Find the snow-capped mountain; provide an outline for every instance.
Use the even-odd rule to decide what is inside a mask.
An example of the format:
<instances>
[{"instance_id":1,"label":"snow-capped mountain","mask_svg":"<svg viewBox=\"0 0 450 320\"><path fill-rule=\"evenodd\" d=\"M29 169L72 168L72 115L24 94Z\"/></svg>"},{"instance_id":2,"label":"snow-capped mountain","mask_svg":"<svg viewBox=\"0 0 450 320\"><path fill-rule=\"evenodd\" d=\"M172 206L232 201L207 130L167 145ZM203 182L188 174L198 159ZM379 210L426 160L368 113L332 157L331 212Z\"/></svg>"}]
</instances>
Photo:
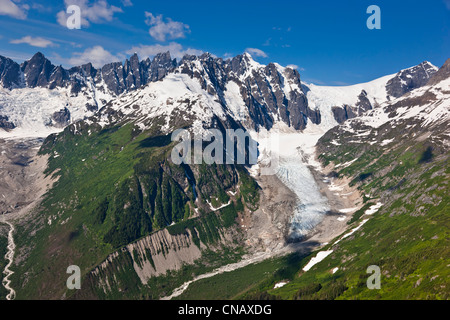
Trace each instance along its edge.
<instances>
[{"instance_id":1,"label":"snow-capped mountain","mask_svg":"<svg viewBox=\"0 0 450 320\"><path fill-rule=\"evenodd\" d=\"M108 91L115 95L137 88L151 81L156 81L162 78L176 66L176 61L172 60L168 52L157 54L153 60L147 59L140 62L136 53L123 63L119 62L107 64L99 69L94 68L91 63L69 69L66 69L61 66L54 66L42 53L38 52L29 60L20 65L8 58L0 56L0 83L3 87L8 89L28 87L29 88L34 88L38 87L43 88L53 89L58 87L63 88L69 88L72 94L78 94L84 88L94 84L99 90Z\"/></svg>"},{"instance_id":2,"label":"snow-capped mountain","mask_svg":"<svg viewBox=\"0 0 450 320\"><path fill-rule=\"evenodd\" d=\"M448 150L448 133L450 60L438 71L429 62L367 83L343 87L328 87L301 83L299 71L273 63L266 65L258 64L247 53L225 61L211 55L187 56L177 63L166 53L165 64L139 61L136 56L123 64L111 64L99 70L83 67L63 81L65 72L40 59L19 66L7 59L2 59L0 99L0 137L42 136L65 129L61 134L47 136L40 149L49 176L57 180L38 205L36 214L27 215L17 230L17 248L31 248L31 253L17 263L17 270L29 272L19 294L35 297L69 297L64 282L57 281L65 270L68 259L86 271L81 291L75 293L75 298L144 297L158 298L174 289L170 287L162 292L153 292L159 275L201 262L211 268L211 261L203 254L224 245L227 252L236 252L236 244L263 254L264 259L286 247L289 240L308 237L317 225L329 217L326 228L346 229L347 223L340 214L352 213L361 203L361 199L332 202L351 194L332 183L338 172L326 173L315 157L319 155L339 169L348 169L357 160L358 168L348 178L357 181L370 180L372 176L384 180L365 189L366 198L380 199L383 206L407 195L391 193L407 181L415 187L421 184L410 164L393 146L400 145L405 153L424 152L426 162L428 146L439 161L433 176L445 174L440 168L446 159L438 149ZM171 142L166 135L176 129L188 127L198 132L208 128L245 128L258 143L259 163L251 167L187 165L179 166L169 161ZM260 179L264 160L273 158L273 152L278 153L279 165L270 180ZM387 224L382 223L371 243L383 236ZM322 246L336 236L330 233L316 242ZM216 263L220 268L224 251L218 249ZM421 195L436 187L426 185L415 194ZM436 203L442 199L430 196L422 202ZM392 170L400 171L397 179L385 174ZM393 159L376 160L386 154L393 155ZM33 288L41 288L44 281L46 290L35 292ZM266 142L276 140L277 148ZM328 198L322 191L329 188ZM408 91L397 98L397 92ZM239 263L237 255L231 261ZM424 211L419 207L414 214ZM168 284L165 276L161 283ZM11 78L18 71L17 79ZM380 185L384 188L377 194Z\"/></svg>"},{"instance_id":3,"label":"snow-capped mountain","mask_svg":"<svg viewBox=\"0 0 450 320\"><path fill-rule=\"evenodd\" d=\"M87 119L104 107L97 118L99 123L106 124L105 119L111 116L111 111L139 120L141 128L155 117L165 116L165 128L169 129L169 123L180 118L173 110L178 109L184 117L210 122L213 115L223 120L227 118L239 123L246 128L256 130L260 127L270 130L276 123L281 122L296 130L304 130L309 123L322 126L327 129L345 121L415 88L421 87L438 69L428 62L367 83L344 87L328 87L302 83L297 70L274 63L263 65L255 62L249 54L239 55L231 59L224 60L207 53L200 56L185 56L179 63L166 52L155 56L153 60L147 59L140 62L136 53L127 61L108 64L99 69L87 64L67 70L59 66L55 66L39 52L20 65L8 58L0 57L0 132L2 136L45 136L79 120Z\"/></svg>"},{"instance_id":4,"label":"snow-capped mountain","mask_svg":"<svg viewBox=\"0 0 450 320\"><path fill-rule=\"evenodd\" d=\"M322 143L318 144L320 153L331 155L335 153L334 149L344 144L364 144L369 148L373 145L387 148L404 144L408 141L427 142L436 153L445 153L448 149L449 145L450 100L450 58L444 65L430 78L426 84L403 95L397 99L386 102L373 110L332 129L323 136ZM326 144L327 150L323 149L324 141L330 141Z\"/></svg>"},{"instance_id":5,"label":"snow-capped mountain","mask_svg":"<svg viewBox=\"0 0 450 320\"><path fill-rule=\"evenodd\" d=\"M308 100L311 106L319 107L322 110L327 111L331 108L334 118L338 123L342 123L347 120L361 115L365 112L375 108L384 102L393 100L400 97L406 93L417 88L424 86L437 71L439 68L426 61L418 65L407 69L402 70L395 74L385 76L366 83L359 84L348 86L334 86L336 87L325 86L307 85L308 90Z\"/></svg>"},{"instance_id":6,"label":"snow-capped mountain","mask_svg":"<svg viewBox=\"0 0 450 320\"><path fill-rule=\"evenodd\" d=\"M388 81L386 88L387 88L387 94L391 97L398 98L402 96L406 93L416 88L426 85L430 78L435 74L438 69L437 67L426 61L418 65L401 71Z\"/></svg>"},{"instance_id":7,"label":"snow-capped mountain","mask_svg":"<svg viewBox=\"0 0 450 320\"><path fill-rule=\"evenodd\" d=\"M449 91L450 85L450 58L429 80L426 84L403 95L399 98L383 105L346 124L343 129L349 128L353 125L362 125L372 129L378 128L388 123L395 128L399 123L410 122L410 127L414 127L418 122L422 128L433 127L449 121L450 109Z\"/></svg>"},{"instance_id":8,"label":"snow-capped mountain","mask_svg":"<svg viewBox=\"0 0 450 320\"><path fill-rule=\"evenodd\" d=\"M125 92L134 90L152 81L158 81L174 68L177 62L171 59L169 53L162 53L155 56L153 60L147 59L140 62L136 54L131 57L123 63L114 63L108 64L99 69L94 68L90 63L67 70L60 66L55 66L39 52L29 60L19 65L10 59L0 56L0 113L2 117L0 121L0 128L14 131L8 134L3 132L3 136L44 136L57 131L71 123L92 115L110 101Z\"/></svg>"},{"instance_id":9,"label":"snow-capped mountain","mask_svg":"<svg viewBox=\"0 0 450 320\"><path fill-rule=\"evenodd\" d=\"M281 181L301 199L294 211L291 233L293 237L303 236L319 222L329 209L308 168L315 144L323 134L346 120L364 115L368 112L376 112L385 104L397 101L388 94L394 84L386 85L392 80L403 74L416 74L410 70L422 70L414 67L367 83L343 87L327 87L301 83L298 72L290 68L284 68L276 64L262 65L257 63L247 54L225 61L206 54L200 57L185 57L176 69L160 81L150 83L140 90L124 94L109 103L94 116L70 127L70 132L83 134L97 126L104 128L132 122L139 131L154 130L156 126L161 134L168 134L178 128L191 127L197 133L212 127L218 128L240 126L250 131L253 138L259 143L261 155L277 153L279 158L279 165L275 173ZM278 150L272 149L262 141L268 138L277 140L275 144ZM338 109L346 110L346 116L342 119ZM258 165L252 168L252 174L258 175ZM436 72L437 68L432 67L428 74ZM262 156L260 162L267 160Z\"/></svg>"}]
</instances>

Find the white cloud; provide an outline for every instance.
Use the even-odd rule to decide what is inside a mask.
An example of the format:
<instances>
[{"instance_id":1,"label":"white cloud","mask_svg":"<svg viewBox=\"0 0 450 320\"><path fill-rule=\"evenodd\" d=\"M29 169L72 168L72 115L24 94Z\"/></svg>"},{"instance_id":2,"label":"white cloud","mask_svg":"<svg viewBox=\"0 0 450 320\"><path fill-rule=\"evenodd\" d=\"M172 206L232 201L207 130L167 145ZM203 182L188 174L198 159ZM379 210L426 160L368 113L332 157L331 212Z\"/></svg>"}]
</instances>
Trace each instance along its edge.
<instances>
[{"instance_id":1,"label":"white cloud","mask_svg":"<svg viewBox=\"0 0 450 320\"><path fill-rule=\"evenodd\" d=\"M123 5L124 6L126 7L133 6L133 2L132 4L131 0L123 0L121 1Z\"/></svg>"},{"instance_id":2,"label":"white cloud","mask_svg":"<svg viewBox=\"0 0 450 320\"><path fill-rule=\"evenodd\" d=\"M121 8L109 4L104 0L95 1L91 4L88 0L64 0L66 8L71 5L76 5L80 7L81 15L81 25L87 27L92 23L101 23L108 22L112 21L115 13L119 12L123 12ZM67 25L67 18L72 15L66 13L66 11L61 11L57 13L57 21L60 25L65 26Z\"/></svg>"},{"instance_id":3,"label":"white cloud","mask_svg":"<svg viewBox=\"0 0 450 320\"><path fill-rule=\"evenodd\" d=\"M10 0L0 0L0 15L6 15L19 19L25 19L27 15L26 10L30 7L28 6L22 6L22 8L21 8L15 4L15 3Z\"/></svg>"},{"instance_id":4,"label":"white cloud","mask_svg":"<svg viewBox=\"0 0 450 320\"><path fill-rule=\"evenodd\" d=\"M171 40L181 38L185 38L185 35L190 32L189 26L181 22L174 21L167 17L165 23L162 15L155 16L149 12L145 12L146 19L145 23L150 27L149 32L152 37L157 40L163 42L167 40Z\"/></svg>"},{"instance_id":5,"label":"white cloud","mask_svg":"<svg viewBox=\"0 0 450 320\"><path fill-rule=\"evenodd\" d=\"M56 46L52 41L39 37L38 37L25 36L20 39L15 39L10 41L10 43L15 44L28 44L31 46L37 47L44 48L51 46Z\"/></svg>"},{"instance_id":6,"label":"white cloud","mask_svg":"<svg viewBox=\"0 0 450 320\"><path fill-rule=\"evenodd\" d=\"M74 53L72 57L67 61L71 65L81 65L86 63L91 62L94 67L99 68L103 66L108 63L121 61L124 57L120 55L114 55L100 46L94 46L94 47L86 49L84 52Z\"/></svg>"},{"instance_id":7,"label":"white cloud","mask_svg":"<svg viewBox=\"0 0 450 320\"><path fill-rule=\"evenodd\" d=\"M292 64L290 64L285 67L293 69L296 70L294 69L301 71L305 71L305 69L301 67L297 66L299 65Z\"/></svg>"},{"instance_id":8,"label":"white cloud","mask_svg":"<svg viewBox=\"0 0 450 320\"><path fill-rule=\"evenodd\" d=\"M267 58L268 56L265 52L259 49L255 48L248 48L244 50L251 55L256 57L260 57Z\"/></svg>"},{"instance_id":9,"label":"white cloud","mask_svg":"<svg viewBox=\"0 0 450 320\"><path fill-rule=\"evenodd\" d=\"M135 46L126 52L126 54L130 55L136 52L142 60L148 57L153 57L157 54L169 51L172 58L176 58L178 59L182 58L185 54L192 55L202 55L203 51L191 48L185 48L179 43L172 42L167 45L162 45L158 44L152 45L145 45Z\"/></svg>"}]
</instances>

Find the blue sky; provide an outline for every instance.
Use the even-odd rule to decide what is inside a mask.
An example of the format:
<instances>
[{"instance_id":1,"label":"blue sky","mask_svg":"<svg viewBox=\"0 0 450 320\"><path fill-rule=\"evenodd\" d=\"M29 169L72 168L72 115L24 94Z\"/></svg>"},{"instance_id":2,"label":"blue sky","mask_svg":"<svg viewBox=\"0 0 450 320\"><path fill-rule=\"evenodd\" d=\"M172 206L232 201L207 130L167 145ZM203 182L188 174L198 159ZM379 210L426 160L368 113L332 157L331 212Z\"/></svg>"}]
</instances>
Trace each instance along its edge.
<instances>
[{"instance_id":1,"label":"blue sky","mask_svg":"<svg viewBox=\"0 0 450 320\"><path fill-rule=\"evenodd\" d=\"M180 58L184 53L197 54L207 51L225 59L247 51L260 63L276 62L282 65L296 65L304 81L318 84L339 85L365 82L417 64L427 60L440 67L450 55L450 0L413 0L407 1L361 0L323 1L279 0L204 1L64 0L50 1L42 0L0 0L0 54L21 62L40 50L54 63L69 67L90 61L99 66L108 62L123 60L136 51L142 59L158 52L170 50L173 56ZM82 26L81 30L69 30L66 25L67 18L66 9L72 3L81 8ZM366 13L367 7L374 4L381 8L381 30L369 30L365 24L370 15Z\"/></svg>"}]
</instances>

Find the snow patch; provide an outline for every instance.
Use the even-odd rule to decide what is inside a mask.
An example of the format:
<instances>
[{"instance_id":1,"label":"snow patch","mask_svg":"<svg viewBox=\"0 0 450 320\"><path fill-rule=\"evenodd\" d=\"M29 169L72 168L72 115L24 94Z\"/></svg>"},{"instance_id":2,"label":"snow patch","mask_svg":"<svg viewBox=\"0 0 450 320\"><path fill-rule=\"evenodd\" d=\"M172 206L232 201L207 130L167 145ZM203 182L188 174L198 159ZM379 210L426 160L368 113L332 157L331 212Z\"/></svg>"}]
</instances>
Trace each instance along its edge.
<instances>
[{"instance_id":1,"label":"snow patch","mask_svg":"<svg viewBox=\"0 0 450 320\"><path fill-rule=\"evenodd\" d=\"M355 208L350 208L340 209L339 212L344 213L351 213L356 211L357 209L358 211L358 207L353 207Z\"/></svg>"},{"instance_id":2,"label":"snow patch","mask_svg":"<svg viewBox=\"0 0 450 320\"><path fill-rule=\"evenodd\" d=\"M333 252L333 250L330 250L326 251L321 251L314 257L309 261L307 265L303 267L303 271L305 271L305 272L309 270L315 265L323 260Z\"/></svg>"},{"instance_id":3,"label":"snow patch","mask_svg":"<svg viewBox=\"0 0 450 320\"><path fill-rule=\"evenodd\" d=\"M208 205L209 205L211 210L213 211L217 211L221 209L230 205L231 204L231 200L226 204L224 204L217 208L214 208L212 204L207 200Z\"/></svg>"},{"instance_id":4,"label":"snow patch","mask_svg":"<svg viewBox=\"0 0 450 320\"><path fill-rule=\"evenodd\" d=\"M380 202L378 202L378 203L372 206L367 210L365 211L365 215L372 215L376 213L381 207L383 204Z\"/></svg>"},{"instance_id":5,"label":"snow patch","mask_svg":"<svg viewBox=\"0 0 450 320\"><path fill-rule=\"evenodd\" d=\"M274 285L274 289L280 288L286 285L287 284L289 283L287 282L281 281L283 282L279 282Z\"/></svg>"},{"instance_id":6,"label":"snow patch","mask_svg":"<svg viewBox=\"0 0 450 320\"><path fill-rule=\"evenodd\" d=\"M380 144L381 146L385 146L393 142L394 140L394 138L390 139L383 140Z\"/></svg>"}]
</instances>

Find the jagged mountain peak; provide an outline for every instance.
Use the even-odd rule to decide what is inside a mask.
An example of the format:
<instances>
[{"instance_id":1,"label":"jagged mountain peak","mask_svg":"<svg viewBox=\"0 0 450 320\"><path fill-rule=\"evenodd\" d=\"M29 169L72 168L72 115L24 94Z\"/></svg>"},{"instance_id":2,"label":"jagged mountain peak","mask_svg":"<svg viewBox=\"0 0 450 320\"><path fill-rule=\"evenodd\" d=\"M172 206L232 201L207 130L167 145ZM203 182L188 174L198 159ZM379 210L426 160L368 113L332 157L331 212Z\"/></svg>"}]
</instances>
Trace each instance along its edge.
<instances>
[{"instance_id":1,"label":"jagged mountain peak","mask_svg":"<svg viewBox=\"0 0 450 320\"><path fill-rule=\"evenodd\" d=\"M357 129L363 127L376 129L388 126L395 128L402 123L406 124L408 129L420 124L420 130L422 130L444 124L443 127L448 129L447 125L450 120L450 114L449 93L448 88L450 84L450 59L435 73L425 85L414 89L394 100L388 101L380 107L349 123L347 128Z\"/></svg>"},{"instance_id":2,"label":"jagged mountain peak","mask_svg":"<svg viewBox=\"0 0 450 320\"><path fill-rule=\"evenodd\" d=\"M131 55L129 59L131 60L129 61L137 60L139 63L139 60L137 52L134 52L133 55Z\"/></svg>"},{"instance_id":3,"label":"jagged mountain peak","mask_svg":"<svg viewBox=\"0 0 450 320\"><path fill-rule=\"evenodd\" d=\"M50 63L48 64L52 65L50 60L46 58L44 54L40 52L37 52L28 60L22 63L21 67L23 71L26 67L31 68L32 66L45 64L46 63Z\"/></svg>"},{"instance_id":4,"label":"jagged mountain peak","mask_svg":"<svg viewBox=\"0 0 450 320\"><path fill-rule=\"evenodd\" d=\"M253 70L257 70L265 67L266 66L260 64L254 60L250 54L246 53L239 55L231 59L231 71L232 71L238 76L243 76L245 77L251 74Z\"/></svg>"},{"instance_id":5,"label":"jagged mountain peak","mask_svg":"<svg viewBox=\"0 0 450 320\"><path fill-rule=\"evenodd\" d=\"M43 61L48 60L42 52L39 51L37 52L27 61L26 62L30 63L34 61Z\"/></svg>"},{"instance_id":6,"label":"jagged mountain peak","mask_svg":"<svg viewBox=\"0 0 450 320\"><path fill-rule=\"evenodd\" d=\"M406 70L411 68L418 67L423 67L433 69L438 69L437 67L430 62L426 60L425 60L416 66L411 67L406 69Z\"/></svg>"},{"instance_id":7,"label":"jagged mountain peak","mask_svg":"<svg viewBox=\"0 0 450 320\"><path fill-rule=\"evenodd\" d=\"M205 53L199 56L189 55L184 56L176 68L164 78L154 80L163 80L162 84L149 83L144 90L146 93L128 94L112 104L114 111L136 119L145 114L146 118L164 114L166 118L166 128L170 127L170 115L165 111L176 112L178 118L191 117L190 111L193 101L201 102L204 114L212 114L222 119L228 118L242 123L245 127L257 130L261 127L269 129L277 122L282 122L297 130L304 130L308 122L319 124L321 119L319 111L308 108L308 102L301 86L300 76L298 71L272 63L266 66L255 62L250 55L240 55L226 61L209 53ZM141 110L123 110L132 100L136 102L136 106L144 104L150 108L145 107ZM188 105L188 110L183 106L173 107L180 101ZM199 100L195 95L206 97ZM206 124L210 122L202 118ZM168 89L171 93L166 95ZM155 98L149 100L148 96Z\"/></svg>"},{"instance_id":8,"label":"jagged mountain peak","mask_svg":"<svg viewBox=\"0 0 450 320\"><path fill-rule=\"evenodd\" d=\"M438 68L429 62L425 61L418 65L402 70L395 75L387 84L387 92L391 97L397 98L414 89L422 86L426 84L433 75L437 72Z\"/></svg>"},{"instance_id":9,"label":"jagged mountain peak","mask_svg":"<svg viewBox=\"0 0 450 320\"><path fill-rule=\"evenodd\" d=\"M0 84L9 89L20 88L43 88L55 90L53 97L58 97L50 103L40 96L35 99L43 103L43 110L51 109L41 118L44 124L51 124L53 114L67 107L72 122L89 117L113 100L117 100L114 106L118 110L127 106L135 96L134 91L163 80L170 75L184 74L194 81L189 87L178 77L173 77L161 85L157 86L159 90L166 91L165 87L182 92L191 91L198 95L206 95L209 107L249 128L256 130L263 128L270 129L278 122L282 122L296 130L304 130L310 122L328 129L351 118L361 115L393 97L389 92L397 90L407 92L424 85L426 78L434 74L436 68L426 60L417 66L403 70L396 74L376 81L372 84L328 89L324 87L303 84L297 69L282 66L277 63L261 64L255 61L249 53L244 53L226 60L206 52L199 56L185 55L179 62L167 51L141 61L136 52L123 62L108 63L98 70L90 63L67 70L60 66L55 67L40 51L20 66L9 59L0 57ZM0 99L4 106L0 113L19 128L24 119L14 110L26 108L6 96ZM158 102L166 105L166 100ZM121 96L130 93L126 98ZM165 106L169 111L173 108ZM198 84L199 88L192 90ZM152 117L152 113L145 116Z\"/></svg>"},{"instance_id":10,"label":"jagged mountain peak","mask_svg":"<svg viewBox=\"0 0 450 320\"><path fill-rule=\"evenodd\" d=\"M21 70L23 71L24 75L25 81L28 87L45 87L49 85L50 77L56 67L40 52L38 52L29 60L24 62L21 66Z\"/></svg>"},{"instance_id":11,"label":"jagged mountain peak","mask_svg":"<svg viewBox=\"0 0 450 320\"><path fill-rule=\"evenodd\" d=\"M20 73L20 65L15 62L11 59L6 57L0 56L0 84L2 87L9 88L20 86L21 82Z\"/></svg>"},{"instance_id":12,"label":"jagged mountain peak","mask_svg":"<svg viewBox=\"0 0 450 320\"><path fill-rule=\"evenodd\" d=\"M34 59L36 57L41 58L45 58L45 55L41 52L40 51L36 52L33 56Z\"/></svg>"}]
</instances>

